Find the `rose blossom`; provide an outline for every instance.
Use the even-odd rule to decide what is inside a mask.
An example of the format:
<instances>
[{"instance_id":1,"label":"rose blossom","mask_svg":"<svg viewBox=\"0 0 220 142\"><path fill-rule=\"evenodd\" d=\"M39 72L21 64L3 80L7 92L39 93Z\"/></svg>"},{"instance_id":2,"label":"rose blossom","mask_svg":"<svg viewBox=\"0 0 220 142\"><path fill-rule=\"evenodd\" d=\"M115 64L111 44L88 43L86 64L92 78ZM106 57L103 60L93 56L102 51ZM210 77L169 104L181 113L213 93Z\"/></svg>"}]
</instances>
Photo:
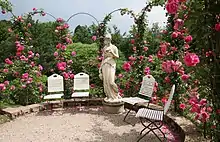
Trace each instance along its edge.
<instances>
[{"instance_id":1,"label":"rose blossom","mask_svg":"<svg viewBox=\"0 0 220 142\"><path fill-rule=\"evenodd\" d=\"M186 66L196 66L200 61L198 56L194 53L187 53L184 58L184 63L185 61Z\"/></svg>"}]
</instances>

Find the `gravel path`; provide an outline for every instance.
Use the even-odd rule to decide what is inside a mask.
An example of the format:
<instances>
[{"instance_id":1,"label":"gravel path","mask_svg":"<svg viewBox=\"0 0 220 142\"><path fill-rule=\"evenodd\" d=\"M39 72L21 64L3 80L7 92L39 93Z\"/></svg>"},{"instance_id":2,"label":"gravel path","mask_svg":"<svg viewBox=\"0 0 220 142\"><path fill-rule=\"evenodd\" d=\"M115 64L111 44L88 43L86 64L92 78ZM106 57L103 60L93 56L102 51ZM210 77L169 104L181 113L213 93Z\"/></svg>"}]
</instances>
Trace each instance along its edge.
<instances>
[{"instance_id":1,"label":"gravel path","mask_svg":"<svg viewBox=\"0 0 220 142\"><path fill-rule=\"evenodd\" d=\"M60 111L46 112L42 112L29 114L18 118L13 121L5 123L0 126L0 142L133 142L137 141L139 134L143 127L135 117L129 118L131 122L136 123L134 127L124 122L123 121L124 114L120 115L114 115L106 114L99 108L85 108L80 111L71 109L71 110ZM141 141L155 142L159 141L154 135L150 134Z\"/></svg>"}]
</instances>

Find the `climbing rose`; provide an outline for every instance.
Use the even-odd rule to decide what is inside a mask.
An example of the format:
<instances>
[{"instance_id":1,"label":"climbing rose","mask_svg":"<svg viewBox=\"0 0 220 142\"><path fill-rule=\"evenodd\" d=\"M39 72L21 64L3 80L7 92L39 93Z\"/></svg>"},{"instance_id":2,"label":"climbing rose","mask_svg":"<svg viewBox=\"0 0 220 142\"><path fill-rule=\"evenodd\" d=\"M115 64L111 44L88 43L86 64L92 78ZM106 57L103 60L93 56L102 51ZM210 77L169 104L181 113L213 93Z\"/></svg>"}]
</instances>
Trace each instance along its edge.
<instances>
[{"instance_id":1,"label":"climbing rose","mask_svg":"<svg viewBox=\"0 0 220 142\"><path fill-rule=\"evenodd\" d=\"M185 37L185 42L187 42L187 43L192 41L192 37L193 36L189 35Z\"/></svg>"},{"instance_id":2,"label":"climbing rose","mask_svg":"<svg viewBox=\"0 0 220 142\"><path fill-rule=\"evenodd\" d=\"M28 79L29 75L28 73L24 73L23 75L22 73L22 79Z\"/></svg>"},{"instance_id":3,"label":"climbing rose","mask_svg":"<svg viewBox=\"0 0 220 142\"><path fill-rule=\"evenodd\" d=\"M2 91L6 89L5 84L4 83L0 83L0 92L2 89Z\"/></svg>"},{"instance_id":4,"label":"climbing rose","mask_svg":"<svg viewBox=\"0 0 220 142\"><path fill-rule=\"evenodd\" d=\"M76 54L76 52L74 51L70 54L73 56L77 55Z\"/></svg>"},{"instance_id":5,"label":"climbing rose","mask_svg":"<svg viewBox=\"0 0 220 142\"><path fill-rule=\"evenodd\" d=\"M186 74L183 74L181 77L183 81L184 81L188 80L190 76Z\"/></svg>"},{"instance_id":6,"label":"climbing rose","mask_svg":"<svg viewBox=\"0 0 220 142\"><path fill-rule=\"evenodd\" d=\"M186 107L186 105L182 103L182 104L179 105L180 109L184 110Z\"/></svg>"},{"instance_id":7,"label":"climbing rose","mask_svg":"<svg viewBox=\"0 0 220 142\"><path fill-rule=\"evenodd\" d=\"M8 69L3 69L3 72L6 73L8 72Z\"/></svg>"},{"instance_id":8,"label":"climbing rose","mask_svg":"<svg viewBox=\"0 0 220 142\"><path fill-rule=\"evenodd\" d=\"M58 65L57 66L58 70L62 71L66 70L66 62L60 62L56 64Z\"/></svg>"},{"instance_id":9,"label":"climbing rose","mask_svg":"<svg viewBox=\"0 0 220 142\"><path fill-rule=\"evenodd\" d=\"M59 23L63 22L63 19L62 18L58 18L57 21L57 22L61 22Z\"/></svg>"},{"instance_id":10,"label":"climbing rose","mask_svg":"<svg viewBox=\"0 0 220 142\"><path fill-rule=\"evenodd\" d=\"M177 38L178 37L178 33L177 32L173 32L171 36L173 38Z\"/></svg>"},{"instance_id":11,"label":"climbing rose","mask_svg":"<svg viewBox=\"0 0 220 142\"><path fill-rule=\"evenodd\" d=\"M135 39L131 39L130 41L132 45L133 44L135 43Z\"/></svg>"},{"instance_id":12,"label":"climbing rose","mask_svg":"<svg viewBox=\"0 0 220 142\"><path fill-rule=\"evenodd\" d=\"M5 63L10 65L14 63L8 58L6 58L5 61Z\"/></svg>"},{"instance_id":13,"label":"climbing rose","mask_svg":"<svg viewBox=\"0 0 220 142\"><path fill-rule=\"evenodd\" d=\"M126 62L124 63L122 68L126 71L128 72L129 70L130 72L131 66L129 62Z\"/></svg>"},{"instance_id":14,"label":"climbing rose","mask_svg":"<svg viewBox=\"0 0 220 142\"><path fill-rule=\"evenodd\" d=\"M54 56L57 57L58 56L58 52L54 52Z\"/></svg>"},{"instance_id":15,"label":"climbing rose","mask_svg":"<svg viewBox=\"0 0 220 142\"><path fill-rule=\"evenodd\" d=\"M143 50L146 51L148 50L148 47L143 47Z\"/></svg>"},{"instance_id":16,"label":"climbing rose","mask_svg":"<svg viewBox=\"0 0 220 142\"><path fill-rule=\"evenodd\" d=\"M148 67L146 67L144 71L145 75L149 75L150 73L150 68Z\"/></svg>"},{"instance_id":17,"label":"climbing rose","mask_svg":"<svg viewBox=\"0 0 220 142\"><path fill-rule=\"evenodd\" d=\"M167 4L166 5L166 9L169 14L175 14L177 12L178 8L178 0L168 0Z\"/></svg>"},{"instance_id":18,"label":"climbing rose","mask_svg":"<svg viewBox=\"0 0 220 142\"><path fill-rule=\"evenodd\" d=\"M92 40L95 41L96 41L97 37L96 36L92 36Z\"/></svg>"},{"instance_id":19,"label":"climbing rose","mask_svg":"<svg viewBox=\"0 0 220 142\"><path fill-rule=\"evenodd\" d=\"M119 74L118 77L119 78L123 78L123 74Z\"/></svg>"},{"instance_id":20,"label":"climbing rose","mask_svg":"<svg viewBox=\"0 0 220 142\"><path fill-rule=\"evenodd\" d=\"M187 53L184 58L184 63L185 61L186 66L196 66L200 61L198 56L194 53Z\"/></svg>"},{"instance_id":21,"label":"climbing rose","mask_svg":"<svg viewBox=\"0 0 220 142\"><path fill-rule=\"evenodd\" d=\"M15 86L13 84L10 88L10 90L15 90Z\"/></svg>"},{"instance_id":22,"label":"climbing rose","mask_svg":"<svg viewBox=\"0 0 220 142\"><path fill-rule=\"evenodd\" d=\"M216 23L218 24L215 24L215 30L219 32L220 32L220 23Z\"/></svg>"}]
</instances>

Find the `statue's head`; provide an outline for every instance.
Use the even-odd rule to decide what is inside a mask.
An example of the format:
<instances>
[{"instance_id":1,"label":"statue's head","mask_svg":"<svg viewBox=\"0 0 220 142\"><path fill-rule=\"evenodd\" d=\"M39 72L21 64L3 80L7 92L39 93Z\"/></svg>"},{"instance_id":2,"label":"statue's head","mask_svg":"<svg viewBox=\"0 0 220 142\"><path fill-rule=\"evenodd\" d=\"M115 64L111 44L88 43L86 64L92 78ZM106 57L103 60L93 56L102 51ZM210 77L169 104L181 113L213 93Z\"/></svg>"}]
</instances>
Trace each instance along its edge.
<instances>
[{"instance_id":1,"label":"statue's head","mask_svg":"<svg viewBox=\"0 0 220 142\"><path fill-rule=\"evenodd\" d=\"M104 41L105 46L106 45L111 43L112 38L111 34L107 33L105 36Z\"/></svg>"}]
</instances>

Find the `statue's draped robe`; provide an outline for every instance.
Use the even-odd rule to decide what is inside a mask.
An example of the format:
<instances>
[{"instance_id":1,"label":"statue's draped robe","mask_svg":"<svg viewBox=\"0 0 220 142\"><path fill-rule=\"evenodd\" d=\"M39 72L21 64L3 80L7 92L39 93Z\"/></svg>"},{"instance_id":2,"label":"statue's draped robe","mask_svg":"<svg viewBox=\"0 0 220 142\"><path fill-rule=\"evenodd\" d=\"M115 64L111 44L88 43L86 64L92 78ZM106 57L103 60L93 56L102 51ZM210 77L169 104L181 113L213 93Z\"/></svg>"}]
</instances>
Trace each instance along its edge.
<instances>
[{"instance_id":1,"label":"statue's draped robe","mask_svg":"<svg viewBox=\"0 0 220 142\"><path fill-rule=\"evenodd\" d=\"M102 72L103 80L104 91L108 100L112 100L119 99L120 97L118 92L118 88L115 82L115 81L116 63L114 59L114 58L119 58L118 51L117 47L111 44L112 45L104 47L103 52L104 60L102 61L101 68ZM113 53L110 53L111 52Z\"/></svg>"}]
</instances>

